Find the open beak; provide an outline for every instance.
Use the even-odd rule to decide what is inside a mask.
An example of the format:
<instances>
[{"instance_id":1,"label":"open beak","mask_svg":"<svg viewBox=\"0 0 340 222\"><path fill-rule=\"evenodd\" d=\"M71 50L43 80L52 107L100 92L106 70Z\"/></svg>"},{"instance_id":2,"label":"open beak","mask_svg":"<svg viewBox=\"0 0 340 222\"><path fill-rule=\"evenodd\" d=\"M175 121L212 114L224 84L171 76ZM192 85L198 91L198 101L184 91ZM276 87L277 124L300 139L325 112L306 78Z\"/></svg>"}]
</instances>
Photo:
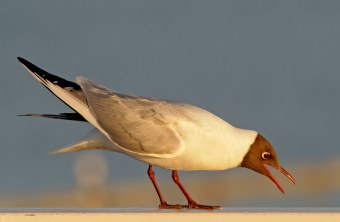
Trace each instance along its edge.
<instances>
[{"instance_id":1,"label":"open beak","mask_svg":"<svg viewBox=\"0 0 340 222\"><path fill-rule=\"evenodd\" d=\"M275 183L282 193L284 193L284 191L280 184L278 182L270 172L268 169L267 164L263 164L264 167L268 173L268 177ZM278 168L274 167L276 169L283 174L289 179L291 180L291 182L295 184L295 181L291 174L286 171L286 170L281 167Z\"/></svg>"}]
</instances>

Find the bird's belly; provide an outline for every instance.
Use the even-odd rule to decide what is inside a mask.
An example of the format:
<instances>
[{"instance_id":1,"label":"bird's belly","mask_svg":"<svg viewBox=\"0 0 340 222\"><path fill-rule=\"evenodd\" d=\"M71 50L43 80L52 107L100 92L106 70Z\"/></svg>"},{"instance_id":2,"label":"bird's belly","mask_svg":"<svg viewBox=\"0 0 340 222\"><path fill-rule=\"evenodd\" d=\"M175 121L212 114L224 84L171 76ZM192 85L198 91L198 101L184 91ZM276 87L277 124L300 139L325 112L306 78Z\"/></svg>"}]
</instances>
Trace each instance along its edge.
<instances>
[{"instance_id":1,"label":"bird's belly","mask_svg":"<svg viewBox=\"0 0 340 222\"><path fill-rule=\"evenodd\" d=\"M148 157L136 158L151 165L157 166L165 169L174 170L188 171L193 170L222 170L234 167L237 167L233 165L229 167L218 165L213 162L205 160L197 160L199 159L193 160L193 158L191 157L187 157L184 155L182 156L171 158L152 158Z\"/></svg>"},{"instance_id":2,"label":"bird's belly","mask_svg":"<svg viewBox=\"0 0 340 222\"><path fill-rule=\"evenodd\" d=\"M167 169L174 170L223 170L236 167L240 164L244 156L248 150L256 135L256 131L242 131L229 125L226 125L219 121L211 120L205 125L203 124L198 126L191 123L179 123L175 126L177 131L181 137L184 151L176 156L164 156L160 155L156 156L150 155L141 155L130 153L124 153L136 159L147 163L153 165Z\"/></svg>"},{"instance_id":3,"label":"bird's belly","mask_svg":"<svg viewBox=\"0 0 340 222\"><path fill-rule=\"evenodd\" d=\"M153 165L167 169L174 170L223 170L235 167L239 164L240 160L237 154L237 148L231 145L226 147L225 141L217 140L214 136L210 137L208 134L204 137L194 136L193 134L192 138L186 138L184 146L185 146L185 151L181 154L177 156L173 157L162 157L140 156L132 156L134 158L147 163Z\"/></svg>"}]
</instances>

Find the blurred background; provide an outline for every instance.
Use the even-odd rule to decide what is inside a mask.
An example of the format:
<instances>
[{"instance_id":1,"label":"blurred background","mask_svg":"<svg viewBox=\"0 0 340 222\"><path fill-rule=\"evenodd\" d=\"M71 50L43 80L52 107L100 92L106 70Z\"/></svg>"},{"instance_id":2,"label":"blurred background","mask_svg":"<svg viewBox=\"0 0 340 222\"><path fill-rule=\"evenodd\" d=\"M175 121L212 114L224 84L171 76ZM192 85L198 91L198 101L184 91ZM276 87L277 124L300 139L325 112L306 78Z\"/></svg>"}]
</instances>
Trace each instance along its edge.
<instances>
[{"instance_id":1,"label":"blurred background","mask_svg":"<svg viewBox=\"0 0 340 222\"><path fill-rule=\"evenodd\" d=\"M13 0L0 2L1 51L0 100L1 141L0 170L0 207L158 207L158 198L146 173L147 165L120 154L101 151L91 151L58 155L47 154L76 140L92 128L89 124L77 122L21 117L15 115L29 113L51 113L68 112L68 108L31 77L15 58L21 56L52 73L73 81L77 75L82 75L119 92L161 98L190 103L209 110L237 127L253 129L262 133L275 147L283 166L295 177L297 184L293 185L279 173L273 172L287 192L284 196L269 179L248 170L239 168L226 171L212 172L179 172L183 184L196 200L201 203L240 207L340 207L340 114L340 1L251 1L175 1L19 1ZM160 187L168 201L185 203L185 199L172 181L171 172L155 168Z\"/></svg>"}]
</instances>

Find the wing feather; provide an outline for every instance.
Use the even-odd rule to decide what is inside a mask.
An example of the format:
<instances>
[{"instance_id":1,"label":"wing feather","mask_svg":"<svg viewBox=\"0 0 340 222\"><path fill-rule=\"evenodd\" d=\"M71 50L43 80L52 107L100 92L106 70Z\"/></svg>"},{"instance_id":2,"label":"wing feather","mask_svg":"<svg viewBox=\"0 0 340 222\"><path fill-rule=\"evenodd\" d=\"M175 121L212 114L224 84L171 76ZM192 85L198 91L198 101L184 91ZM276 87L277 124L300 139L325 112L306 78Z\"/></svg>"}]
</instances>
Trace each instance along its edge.
<instances>
[{"instance_id":1,"label":"wing feather","mask_svg":"<svg viewBox=\"0 0 340 222\"><path fill-rule=\"evenodd\" d=\"M168 103L163 103L158 100L156 101L140 97L135 97L119 94L93 82L82 77L77 77L77 82L81 87L86 96L90 111L97 121L100 126L106 133L111 140L120 147L127 151L143 155L170 157L178 155L184 151L184 146L181 137L173 127L174 121L159 110L170 110L165 108L158 109L157 106L172 106Z\"/></svg>"}]
</instances>

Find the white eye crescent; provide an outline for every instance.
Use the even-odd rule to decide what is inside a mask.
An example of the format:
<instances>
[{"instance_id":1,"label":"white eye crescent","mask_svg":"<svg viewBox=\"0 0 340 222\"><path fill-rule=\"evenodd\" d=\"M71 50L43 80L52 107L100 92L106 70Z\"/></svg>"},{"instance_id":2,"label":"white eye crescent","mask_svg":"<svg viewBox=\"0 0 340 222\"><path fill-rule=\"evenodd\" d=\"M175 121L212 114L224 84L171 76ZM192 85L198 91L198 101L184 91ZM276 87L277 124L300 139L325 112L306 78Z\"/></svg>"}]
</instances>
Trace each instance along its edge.
<instances>
[{"instance_id":1,"label":"white eye crescent","mask_svg":"<svg viewBox=\"0 0 340 222\"><path fill-rule=\"evenodd\" d=\"M262 158L265 159L267 159L271 157L271 154L268 152L263 152L262 154Z\"/></svg>"}]
</instances>

